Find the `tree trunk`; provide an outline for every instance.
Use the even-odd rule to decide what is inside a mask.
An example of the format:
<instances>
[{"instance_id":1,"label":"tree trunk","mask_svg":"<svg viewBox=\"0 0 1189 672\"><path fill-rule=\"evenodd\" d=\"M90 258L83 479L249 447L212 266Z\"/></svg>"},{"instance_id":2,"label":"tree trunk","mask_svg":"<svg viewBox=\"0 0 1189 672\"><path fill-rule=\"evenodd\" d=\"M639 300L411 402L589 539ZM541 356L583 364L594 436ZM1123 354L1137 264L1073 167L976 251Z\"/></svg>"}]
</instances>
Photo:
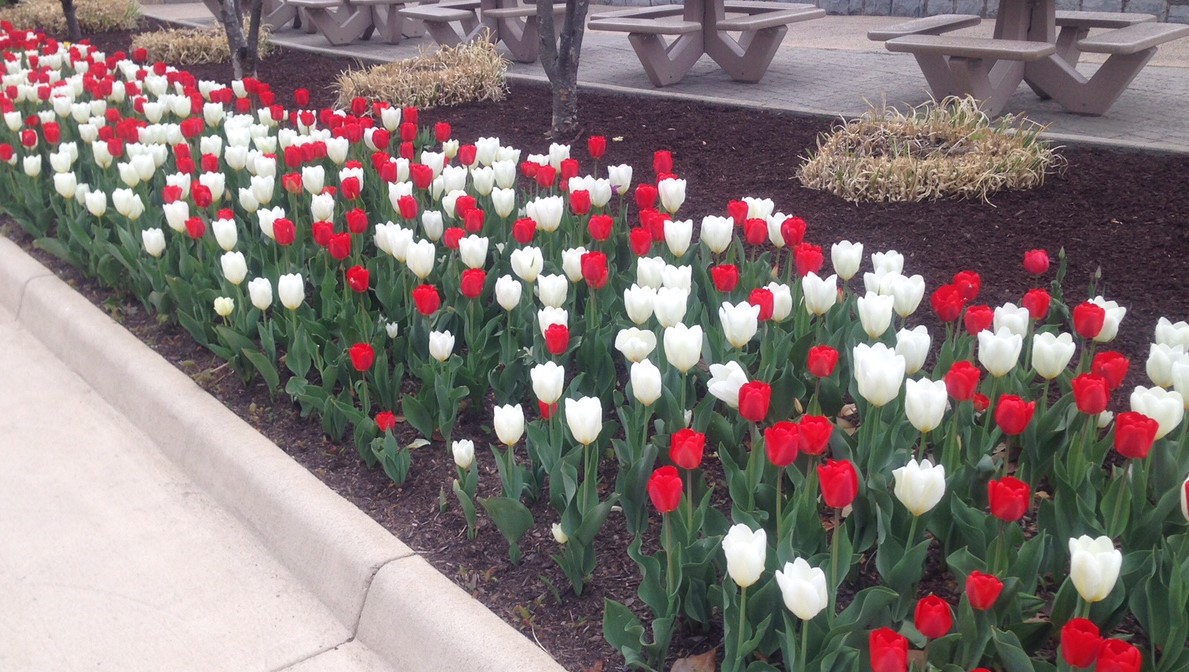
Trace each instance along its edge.
<instances>
[{"instance_id":1,"label":"tree trunk","mask_svg":"<svg viewBox=\"0 0 1189 672\"><path fill-rule=\"evenodd\" d=\"M243 65L246 71L253 77L257 77L260 27L262 16L262 0L250 0L250 7L249 30L246 43L246 52Z\"/></svg>"},{"instance_id":2,"label":"tree trunk","mask_svg":"<svg viewBox=\"0 0 1189 672\"><path fill-rule=\"evenodd\" d=\"M221 0L222 10L220 14L220 19L226 32L233 73L233 79L243 79L245 70L243 60L247 50L242 28L242 12L239 0Z\"/></svg>"},{"instance_id":3,"label":"tree trunk","mask_svg":"<svg viewBox=\"0 0 1189 672\"><path fill-rule=\"evenodd\" d=\"M553 103L551 137L557 141L573 140L580 131L578 112L577 77L581 47L584 35L585 21L589 6L589 0L566 0L566 13L560 31L556 30L552 0L536 0L538 23L541 41L540 59L551 85Z\"/></svg>"},{"instance_id":4,"label":"tree trunk","mask_svg":"<svg viewBox=\"0 0 1189 672\"><path fill-rule=\"evenodd\" d=\"M82 38L81 28L78 21L74 0L61 0L61 4L67 27L68 38L73 42L79 42Z\"/></svg>"}]
</instances>

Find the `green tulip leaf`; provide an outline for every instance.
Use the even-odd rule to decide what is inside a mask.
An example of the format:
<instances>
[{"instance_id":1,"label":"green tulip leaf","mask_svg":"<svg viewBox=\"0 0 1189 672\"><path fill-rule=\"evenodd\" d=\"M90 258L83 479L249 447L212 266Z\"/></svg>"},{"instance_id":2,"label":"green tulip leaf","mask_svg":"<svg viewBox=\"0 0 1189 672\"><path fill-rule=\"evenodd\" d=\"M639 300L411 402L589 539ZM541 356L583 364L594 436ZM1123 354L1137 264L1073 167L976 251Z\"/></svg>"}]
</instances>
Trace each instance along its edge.
<instances>
[{"instance_id":1,"label":"green tulip leaf","mask_svg":"<svg viewBox=\"0 0 1189 672\"><path fill-rule=\"evenodd\" d=\"M518 500L507 497L494 497L485 499L478 499L481 505L491 518L509 545L509 553L512 564L517 565L520 559L520 549L518 543L523 536L534 524L534 519L530 511Z\"/></svg>"},{"instance_id":2,"label":"green tulip leaf","mask_svg":"<svg viewBox=\"0 0 1189 672\"><path fill-rule=\"evenodd\" d=\"M401 405L402 413L410 425L415 429L424 437L428 439L432 438L435 427L431 416L422 403L413 395L405 395L401 401Z\"/></svg>"},{"instance_id":3,"label":"green tulip leaf","mask_svg":"<svg viewBox=\"0 0 1189 672\"><path fill-rule=\"evenodd\" d=\"M1034 667L1032 661L1022 647L1015 633L994 628L992 638L995 645L997 656L1006 672L1034 672Z\"/></svg>"}]
</instances>

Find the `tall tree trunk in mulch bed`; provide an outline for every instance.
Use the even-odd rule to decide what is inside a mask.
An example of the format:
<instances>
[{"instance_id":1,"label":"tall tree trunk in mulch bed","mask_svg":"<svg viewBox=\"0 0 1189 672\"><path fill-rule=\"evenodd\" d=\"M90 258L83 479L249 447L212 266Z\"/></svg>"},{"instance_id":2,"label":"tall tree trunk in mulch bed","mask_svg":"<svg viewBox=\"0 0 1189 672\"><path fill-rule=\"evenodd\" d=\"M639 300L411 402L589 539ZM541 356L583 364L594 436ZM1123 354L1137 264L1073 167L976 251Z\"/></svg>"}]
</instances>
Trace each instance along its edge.
<instances>
[{"instance_id":1,"label":"tall tree trunk in mulch bed","mask_svg":"<svg viewBox=\"0 0 1189 672\"><path fill-rule=\"evenodd\" d=\"M222 0L222 8L220 19L227 36L234 79L242 79L246 76L256 77L257 71L258 47L262 9L262 0L251 0L248 8L250 14L248 34L246 39L243 32L243 9L239 0Z\"/></svg>"},{"instance_id":2,"label":"tall tree trunk in mulch bed","mask_svg":"<svg viewBox=\"0 0 1189 672\"><path fill-rule=\"evenodd\" d=\"M78 21L74 0L61 0L62 11L66 22L68 38L73 42L81 41L82 37L81 27Z\"/></svg>"},{"instance_id":3,"label":"tall tree trunk in mulch bed","mask_svg":"<svg viewBox=\"0 0 1189 672\"><path fill-rule=\"evenodd\" d=\"M571 140L579 134L577 79L580 52L585 30L585 20L589 6L589 0L566 0L566 10L560 32L556 30L553 11L553 0L536 0L538 22L541 42L540 59L552 87L552 126L549 137L559 141Z\"/></svg>"}]
</instances>

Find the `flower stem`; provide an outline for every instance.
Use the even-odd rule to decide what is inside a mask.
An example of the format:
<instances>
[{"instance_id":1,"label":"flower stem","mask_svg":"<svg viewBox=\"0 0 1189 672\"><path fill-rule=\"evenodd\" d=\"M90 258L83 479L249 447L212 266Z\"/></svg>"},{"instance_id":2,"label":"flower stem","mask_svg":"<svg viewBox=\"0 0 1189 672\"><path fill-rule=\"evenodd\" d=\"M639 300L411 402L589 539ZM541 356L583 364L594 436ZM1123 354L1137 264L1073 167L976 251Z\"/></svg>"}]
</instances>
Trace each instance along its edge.
<instances>
[{"instance_id":1,"label":"flower stem","mask_svg":"<svg viewBox=\"0 0 1189 672\"><path fill-rule=\"evenodd\" d=\"M906 551L914 545L918 524L921 517L913 515L911 522L905 548Z\"/></svg>"},{"instance_id":2,"label":"flower stem","mask_svg":"<svg viewBox=\"0 0 1189 672\"><path fill-rule=\"evenodd\" d=\"M831 538L831 572L830 577L832 585L829 595L829 610L832 617L835 613L837 589L840 583L839 571L840 535L842 534L841 523L841 510L836 508L833 511L833 518L834 526Z\"/></svg>"},{"instance_id":3,"label":"flower stem","mask_svg":"<svg viewBox=\"0 0 1189 672\"><path fill-rule=\"evenodd\" d=\"M740 598L738 622L738 642L736 650L736 662L742 663L744 656L742 651L746 638L745 628L746 622L746 605L747 587L740 587Z\"/></svg>"},{"instance_id":4,"label":"flower stem","mask_svg":"<svg viewBox=\"0 0 1189 672\"><path fill-rule=\"evenodd\" d=\"M808 637L808 621L803 619L801 626L801 645L798 654L798 672L804 672L806 668Z\"/></svg>"},{"instance_id":5,"label":"flower stem","mask_svg":"<svg viewBox=\"0 0 1189 672\"><path fill-rule=\"evenodd\" d=\"M664 542L666 557L667 570L666 575L666 582L667 596L671 606L676 593L676 587L673 585L675 577L674 564L674 555L672 551L672 536L670 518L670 514L663 514Z\"/></svg>"},{"instance_id":6,"label":"flower stem","mask_svg":"<svg viewBox=\"0 0 1189 672\"><path fill-rule=\"evenodd\" d=\"M783 498L782 489L784 477L785 477L784 468L778 467L776 471L776 502L775 506L776 516L776 546L778 549L782 538L782 502Z\"/></svg>"}]
</instances>

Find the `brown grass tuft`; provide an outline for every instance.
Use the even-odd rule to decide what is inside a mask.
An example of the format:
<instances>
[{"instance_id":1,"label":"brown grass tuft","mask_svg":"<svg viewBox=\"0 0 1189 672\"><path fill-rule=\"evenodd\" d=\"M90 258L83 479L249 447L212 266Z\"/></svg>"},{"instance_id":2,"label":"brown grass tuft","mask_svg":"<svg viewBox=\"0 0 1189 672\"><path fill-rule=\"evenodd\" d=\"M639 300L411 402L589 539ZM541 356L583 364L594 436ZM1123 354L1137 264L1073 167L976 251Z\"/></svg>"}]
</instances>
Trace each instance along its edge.
<instances>
[{"instance_id":1,"label":"brown grass tuft","mask_svg":"<svg viewBox=\"0 0 1189 672\"><path fill-rule=\"evenodd\" d=\"M1045 127L1007 115L992 122L972 98L951 98L928 103L904 113L889 107L873 108L861 118L836 127L832 133L819 138L817 153L803 162L798 177L805 186L830 192L852 202L865 201L915 202L950 197L984 199L996 191L1030 189L1042 185L1047 173L1062 169L1066 161L1038 137Z\"/></svg>"},{"instance_id":2,"label":"brown grass tuft","mask_svg":"<svg viewBox=\"0 0 1189 672\"><path fill-rule=\"evenodd\" d=\"M337 79L339 106L346 107L354 97L387 102L395 105L423 107L446 106L468 102L503 99L506 94L506 72L508 63L491 42L480 39L454 47L441 47L436 52L365 69L345 72Z\"/></svg>"},{"instance_id":3,"label":"brown grass tuft","mask_svg":"<svg viewBox=\"0 0 1189 672\"><path fill-rule=\"evenodd\" d=\"M174 29L141 33L133 37L132 49L145 48L148 52L150 60L163 61L172 65L187 65L217 63L227 63L231 58L225 31L220 24L208 27L185 29ZM273 50L267 27L261 25L258 53L259 58L264 59ZM244 29L246 37L247 30L246 25Z\"/></svg>"},{"instance_id":4,"label":"brown grass tuft","mask_svg":"<svg viewBox=\"0 0 1189 672\"><path fill-rule=\"evenodd\" d=\"M130 30L136 28L141 15L139 4L136 0L75 0L76 14L83 32L102 32L118 30ZM0 20L7 20L19 29L31 30L38 29L61 34L67 30L60 0L22 0L14 5L7 5L0 9Z\"/></svg>"}]
</instances>

